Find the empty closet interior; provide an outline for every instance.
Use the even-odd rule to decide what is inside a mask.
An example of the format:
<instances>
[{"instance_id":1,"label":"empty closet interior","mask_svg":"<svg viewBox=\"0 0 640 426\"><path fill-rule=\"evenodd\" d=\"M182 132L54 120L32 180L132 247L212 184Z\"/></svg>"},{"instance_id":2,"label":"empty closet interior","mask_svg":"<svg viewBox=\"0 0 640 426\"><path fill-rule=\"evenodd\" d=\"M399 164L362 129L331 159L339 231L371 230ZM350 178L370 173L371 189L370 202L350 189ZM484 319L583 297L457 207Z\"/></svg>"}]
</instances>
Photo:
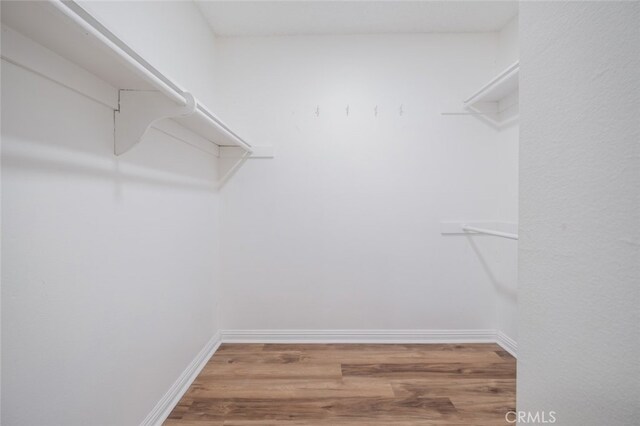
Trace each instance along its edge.
<instances>
[{"instance_id":1,"label":"empty closet interior","mask_svg":"<svg viewBox=\"0 0 640 426\"><path fill-rule=\"evenodd\" d=\"M517 295L519 98L518 4L514 2L53 2L2 2L2 152L3 420L13 424L68 424L137 424L161 422L220 343L493 343L517 357Z\"/></svg>"}]
</instances>

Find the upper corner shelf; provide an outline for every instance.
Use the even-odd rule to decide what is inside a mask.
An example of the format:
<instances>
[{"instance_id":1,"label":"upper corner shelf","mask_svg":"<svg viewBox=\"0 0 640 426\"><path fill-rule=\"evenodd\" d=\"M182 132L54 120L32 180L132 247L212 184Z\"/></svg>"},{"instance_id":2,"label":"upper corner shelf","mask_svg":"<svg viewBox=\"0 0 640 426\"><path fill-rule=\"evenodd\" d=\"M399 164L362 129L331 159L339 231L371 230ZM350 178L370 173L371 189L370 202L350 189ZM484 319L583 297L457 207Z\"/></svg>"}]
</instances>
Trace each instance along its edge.
<instances>
[{"instance_id":1,"label":"upper corner shelf","mask_svg":"<svg viewBox=\"0 0 640 426\"><path fill-rule=\"evenodd\" d=\"M464 101L465 107L482 114L486 116L496 124L503 124L517 116L519 81L519 61L517 61L486 84L475 93Z\"/></svg>"},{"instance_id":2,"label":"upper corner shelf","mask_svg":"<svg viewBox=\"0 0 640 426\"><path fill-rule=\"evenodd\" d=\"M213 143L219 147L234 146L242 148L249 153L253 151L252 147L234 132L196 98L154 67L80 5L73 1L50 0L43 2L28 1L22 2L2 2L3 40L2 57L17 64L41 73L116 110L115 153L121 154L137 143L149 127L159 120L170 118L200 137ZM42 60L43 50L48 58L58 58L54 66ZM84 85L82 78L102 83ZM9 27L5 32L4 23Z\"/></svg>"}]
</instances>

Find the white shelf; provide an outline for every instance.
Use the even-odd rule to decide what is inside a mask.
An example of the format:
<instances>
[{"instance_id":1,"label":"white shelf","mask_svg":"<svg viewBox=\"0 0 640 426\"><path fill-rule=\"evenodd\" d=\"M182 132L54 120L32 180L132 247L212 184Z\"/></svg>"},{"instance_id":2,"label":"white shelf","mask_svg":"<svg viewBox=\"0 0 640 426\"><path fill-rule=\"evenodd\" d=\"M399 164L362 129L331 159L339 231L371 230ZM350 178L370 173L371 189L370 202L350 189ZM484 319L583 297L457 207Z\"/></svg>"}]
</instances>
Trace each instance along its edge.
<instances>
[{"instance_id":1,"label":"white shelf","mask_svg":"<svg viewBox=\"0 0 640 426\"><path fill-rule=\"evenodd\" d=\"M50 0L45 2L28 1L2 2L3 39L2 58L30 69L84 94L116 110L115 152L120 155L139 142L147 129L157 121L171 118L190 131L220 147L239 147L251 154L252 146L235 133L194 96L151 65L83 8L73 1ZM122 108L123 91L126 91L126 108ZM154 97L149 98L149 91L155 91ZM69 64L57 57L64 58Z\"/></svg>"},{"instance_id":2,"label":"white shelf","mask_svg":"<svg viewBox=\"0 0 640 426\"><path fill-rule=\"evenodd\" d=\"M499 74L463 102L466 108L486 117L495 124L500 125L511 121L517 117L518 111L519 69L519 62L516 62Z\"/></svg>"}]
</instances>

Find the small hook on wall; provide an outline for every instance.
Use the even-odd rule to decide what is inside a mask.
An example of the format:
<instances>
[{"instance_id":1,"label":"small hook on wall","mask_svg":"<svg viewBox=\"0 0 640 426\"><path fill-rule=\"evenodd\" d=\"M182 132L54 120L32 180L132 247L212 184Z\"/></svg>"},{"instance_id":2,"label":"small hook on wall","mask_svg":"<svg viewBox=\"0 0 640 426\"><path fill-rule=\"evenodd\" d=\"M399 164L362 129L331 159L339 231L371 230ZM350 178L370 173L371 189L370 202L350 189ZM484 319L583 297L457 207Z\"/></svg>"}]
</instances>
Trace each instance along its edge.
<instances>
[{"instance_id":1,"label":"small hook on wall","mask_svg":"<svg viewBox=\"0 0 640 426\"><path fill-rule=\"evenodd\" d=\"M378 113L378 108L377 104L374 108L374 116L377 117Z\"/></svg>"},{"instance_id":2,"label":"small hook on wall","mask_svg":"<svg viewBox=\"0 0 640 426\"><path fill-rule=\"evenodd\" d=\"M348 104L345 110L346 110L346 116L350 116L349 115L350 108Z\"/></svg>"},{"instance_id":3,"label":"small hook on wall","mask_svg":"<svg viewBox=\"0 0 640 426\"><path fill-rule=\"evenodd\" d=\"M399 115L402 116L403 116L404 112L403 108L403 104L402 103L399 109Z\"/></svg>"},{"instance_id":4,"label":"small hook on wall","mask_svg":"<svg viewBox=\"0 0 640 426\"><path fill-rule=\"evenodd\" d=\"M319 117L320 113L319 106L318 104L315 111L315 115Z\"/></svg>"}]
</instances>

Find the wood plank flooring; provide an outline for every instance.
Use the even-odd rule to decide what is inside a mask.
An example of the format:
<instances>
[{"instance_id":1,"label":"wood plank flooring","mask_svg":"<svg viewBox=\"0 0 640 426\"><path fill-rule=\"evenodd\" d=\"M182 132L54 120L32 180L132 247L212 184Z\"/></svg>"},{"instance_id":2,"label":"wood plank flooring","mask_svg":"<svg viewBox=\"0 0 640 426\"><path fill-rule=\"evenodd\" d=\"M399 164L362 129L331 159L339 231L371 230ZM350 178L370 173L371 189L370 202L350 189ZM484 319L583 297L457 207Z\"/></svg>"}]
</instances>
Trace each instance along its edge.
<instances>
[{"instance_id":1,"label":"wood plank flooring","mask_svg":"<svg viewBox=\"0 0 640 426\"><path fill-rule=\"evenodd\" d=\"M496 344L389 344L313 344L295 345L273 344L223 344L205 367L166 421L166 426L257 426L276 425L293 426L314 425L351 426L360 425L383 426L435 425L448 426L489 426L506 425L505 412L515 409L516 360Z\"/></svg>"}]
</instances>

